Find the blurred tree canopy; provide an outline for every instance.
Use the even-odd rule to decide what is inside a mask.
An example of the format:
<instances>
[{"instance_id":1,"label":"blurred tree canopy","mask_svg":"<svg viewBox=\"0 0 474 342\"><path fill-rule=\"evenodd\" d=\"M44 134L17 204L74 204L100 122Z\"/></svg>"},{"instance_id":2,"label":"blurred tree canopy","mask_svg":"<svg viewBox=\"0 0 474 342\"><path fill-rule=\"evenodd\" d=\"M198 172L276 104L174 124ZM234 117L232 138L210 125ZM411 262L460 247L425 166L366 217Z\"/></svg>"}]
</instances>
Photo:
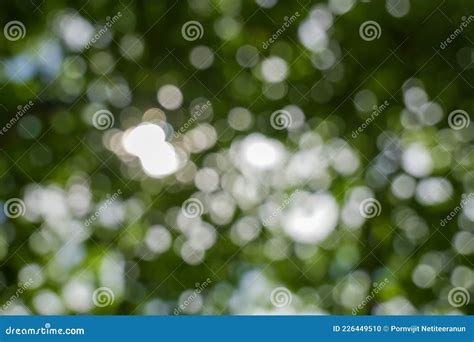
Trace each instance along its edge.
<instances>
[{"instance_id":1,"label":"blurred tree canopy","mask_svg":"<svg viewBox=\"0 0 474 342\"><path fill-rule=\"evenodd\" d=\"M474 3L463 1L357 0L297 1L270 0L50 1L2 1L0 15L4 29L0 45L0 127L0 198L5 210L0 215L0 299L2 314L267 314L472 314L474 231L474 158L473 149L474 127L470 121L474 108ZM8 207L15 198L19 214Z\"/></svg>"}]
</instances>

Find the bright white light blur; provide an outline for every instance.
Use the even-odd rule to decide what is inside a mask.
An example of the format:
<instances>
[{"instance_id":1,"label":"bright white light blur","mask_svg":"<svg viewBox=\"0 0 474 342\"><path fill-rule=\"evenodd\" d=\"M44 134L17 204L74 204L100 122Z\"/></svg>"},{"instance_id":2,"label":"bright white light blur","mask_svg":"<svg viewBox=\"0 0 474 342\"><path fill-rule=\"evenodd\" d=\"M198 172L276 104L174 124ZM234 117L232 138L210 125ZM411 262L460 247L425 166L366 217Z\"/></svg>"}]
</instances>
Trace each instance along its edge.
<instances>
[{"instance_id":1,"label":"bright white light blur","mask_svg":"<svg viewBox=\"0 0 474 342\"><path fill-rule=\"evenodd\" d=\"M425 205L434 205L443 203L450 199L453 193L453 188L449 181L444 178L438 177L432 177L425 179L421 180L417 186L416 191L416 198L419 203Z\"/></svg>"},{"instance_id":2,"label":"bright white light blur","mask_svg":"<svg viewBox=\"0 0 474 342\"><path fill-rule=\"evenodd\" d=\"M65 303L67 307L71 310L76 312L83 313L90 311L93 306L92 297L94 289L90 283L86 281L73 279L69 282L63 287L62 291L62 295Z\"/></svg>"},{"instance_id":3,"label":"bright white light blur","mask_svg":"<svg viewBox=\"0 0 474 342\"><path fill-rule=\"evenodd\" d=\"M121 202L117 201L110 202L109 204L106 200L99 203L96 210L100 212L99 220L102 226L107 227L112 229L114 228L118 228L120 224L125 218L125 210Z\"/></svg>"},{"instance_id":4,"label":"bright white light blur","mask_svg":"<svg viewBox=\"0 0 474 342\"><path fill-rule=\"evenodd\" d=\"M328 38L325 28L321 27L321 23L315 19L311 18L306 20L299 26L298 31L298 36L300 41L305 47L314 52L318 52L322 51L327 48L329 39Z\"/></svg>"},{"instance_id":5,"label":"bright white light blur","mask_svg":"<svg viewBox=\"0 0 474 342\"><path fill-rule=\"evenodd\" d=\"M343 14L351 10L355 3L355 0L329 0L329 8L336 14Z\"/></svg>"},{"instance_id":6,"label":"bright white light blur","mask_svg":"<svg viewBox=\"0 0 474 342\"><path fill-rule=\"evenodd\" d=\"M334 169L339 173L345 176L347 176L355 172L358 168L360 164L359 158L353 148L348 145L344 140L337 139L332 141L329 149L329 154L331 157L331 163Z\"/></svg>"},{"instance_id":7,"label":"bright white light blur","mask_svg":"<svg viewBox=\"0 0 474 342\"><path fill-rule=\"evenodd\" d=\"M474 222L474 197L470 195L463 194L464 204L463 209L463 213L470 221Z\"/></svg>"},{"instance_id":8,"label":"bright white light blur","mask_svg":"<svg viewBox=\"0 0 474 342\"><path fill-rule=\"evenodd\" d=\"M163 253L167 251L170 247L172 242L172 237L168 230L164 226L156 225L151 227L147 232L145 238L145 242L148 248L152 251L156 253Z\"/></svg>"},{"instance_id":9,"label":"bright white light blur","mask_svg":"<svg viewBox=\"0 0 474 342\"><path fill-rule=\"evenodd\" d=\"M285 60L279 57L273 56L266 59L262 62L261 69L262 75L265 80L270 83L277 83L285 80L288 74L288 66Z\"/></svg>"},{"instance_id":10,"label":"bright white light blur","mask_svg":"<svg viewBox=\"0 0 474 342\"><path fill-rule=\"evenodd\" d=\"M209 192L209 193L214 191L218 188L219 182L219 176L217 172L213 169L211 168L203 168L196 173L194 181L195 181L196 187L200 190L204 192Z\"/></svg>"},{"instance_id":11,"label":"bright white light blur","mask_svg":"<svg viewBox=\"0 0 474 342\"><path fill-rule=\"evenodd\" d=\"M404 97L404 101L406 105L409 109L413 111L417 111L420 107L428 102L428 96L424 90L424 89L417 87L413 87L406 90L403 95Z\"/></svg>"},{"instance_id":12,"label":"bright white light blur","mask_svg":"<svg viewBox=\"0 0 474 342\"><path fill-rule=\"evenodd\" d=\"M389 13L393 16L397 18L399 18L405 16L410 10L410 1L408 0L386 0L386 8Z\"/></svg>"},{"instance_id":13,"label":"bright white light blur","mask_svg":"<svg viewBox=\"0 0 474 342\"><path fill-rule=\"evenodd\" d=\"M42 290L33 297L33 305L40 315L61 315L65 314L64 307L61 300L53 291L49 290Z\"/></svg>"},{"instance_id":14,"label":"bright white light blur","mask_svg":"<svg viewBox=\"0 0 474 342\"><path fill-rule=\"evenodd\" d=\"M333 196L328 193L321 193L312 195L306 194L296 197L291 209L283 216L283 227L285 231L294 241L304 243L316 243L324 240L335 228L337 224L339 208Z\"/></svg>"},{"instance_id":15,"label":"bright white light blur","mask_svg":"<svg viewBox=\"0 0 474 342\"><path fill-rule=\"evenodd\" d=\"M415 284L420 288L428 288L433 286L435 282L437 273L434 268L429 265L419 264L414 270L412 274L412 279Z\"/></svg>"},{"instance_id":16,"label":"bright white light blur","mask_svg":"<svg viewBox=\"0 0 474 342\"><path fill-rule=\"evenodd\" d=\"M208 68L213 64L214 60L214 55L213 51L209 48L205 46L199 46L194 48L191 52L189 57L191 63L195 68L203 70Z\"/></svg>"},{"instance_id":17,"label":"bright white light blur","mask_svg":"<svg viewBox=\"0 0 474 342\"><path fill-rule=\"evenodd\" d=\"M58 30L64 41L69 48L74 51L81 51L88 42L92 37L94 30L93 26L86 20L81 16L76 13L69 13L62 15L59 21L59 25Z\"/></svg>"},{"instance_id":18,"label":"bright white light blur","mask_svg":"<svg viewBox=\"0 0 474 342\"><path fill-rule=\"evenodd\" d=\"M160 178L173 173L178 169L178 158L172 145L165 141L165 134L163 130L160 126L153 124L142 124L126 132L123 137L122 144L126 151L138 157L146 174L152 177Z\"/></svg>"},{"instance_id":19,"label":"bright white light blur","mask_svg":"<svg viewBox=\"0 0 474 342\"><path fill-rule=\"evenodd\" d=\"M367 220L361 213L360 206L363 201L374 197L374 195L370 188L363 186L358 186L353 188L347 196L343 207L341 213L341 219L344 224L349 228L358 228Z\"/></svg>"},{"instance_id":20,"label":"bright white light blur","mask_svg":"<svg viewBox=\"0 0 474 342\"><path fill-rule=\"evenodd\" d=\"M375 315L415 315L417 312L415 308L411 302L403 296L398 296L375 306L373 313Z\"/></svg>"},{"instance_id":21,"label":"bright white light blur","mask_svg":"<svg viewBox=\"0 0 474 342\"><path fill-rule=\"evenodd\" d=\"M420 144L415 143L408 146L403 153L402 158L402 165L406 172L416 177L421 177L426 176L430 174L433 168L433 161L429 151L426 147Z\"/></svg>"},{"instance_id":22,"label":"bright white light blur","mask_svg":"<svg viewBox=\"0 0 474 342\"><path fill-rule=\"evenodd\" d=\"M183 96L179 88L173 85L163 85L159 90L157 96L158 102L165 108L170 110L174 110L178 108L182 105L183 100Z\"/></svg>"},{"instance_id":23,"label":"bright white light blur","mask_svg":"<svg viewBox=\"0 0 474 342\"><path fill-rule=\"evenodd\" d=\"M392 192L397 198L402 199L407 199L412 197L415 191L416 182L415 182L414 178L411 177L405 174L401 174L394 179L391 185L391 190Z\"/></svg>"},{"instance_id":24,"label":"bright white light blur","mask_svg":"<svg viewBox=\"0 0 474 342\"><path fill-rule=\"evenodd\" d=\"M456 234L453 239L453 246L454 244L456 250L459 254L468 255L472 255L474 252L474 235L470 232L465 231L461 231Z\"/></svg>"},{"instance_id":25,"label":"bright white light blur","mask_svg":"<svg viewBox=\"0 0 474 342\"><path fill-rule=\"evenodd\" d=\"M251 134L244 139L241 143L241 156L245 162L252 167L263 170L273 169L281 165L285 152L283 145L277 140L267 138L260 134Z\"/></svg>"}]
</instances>

